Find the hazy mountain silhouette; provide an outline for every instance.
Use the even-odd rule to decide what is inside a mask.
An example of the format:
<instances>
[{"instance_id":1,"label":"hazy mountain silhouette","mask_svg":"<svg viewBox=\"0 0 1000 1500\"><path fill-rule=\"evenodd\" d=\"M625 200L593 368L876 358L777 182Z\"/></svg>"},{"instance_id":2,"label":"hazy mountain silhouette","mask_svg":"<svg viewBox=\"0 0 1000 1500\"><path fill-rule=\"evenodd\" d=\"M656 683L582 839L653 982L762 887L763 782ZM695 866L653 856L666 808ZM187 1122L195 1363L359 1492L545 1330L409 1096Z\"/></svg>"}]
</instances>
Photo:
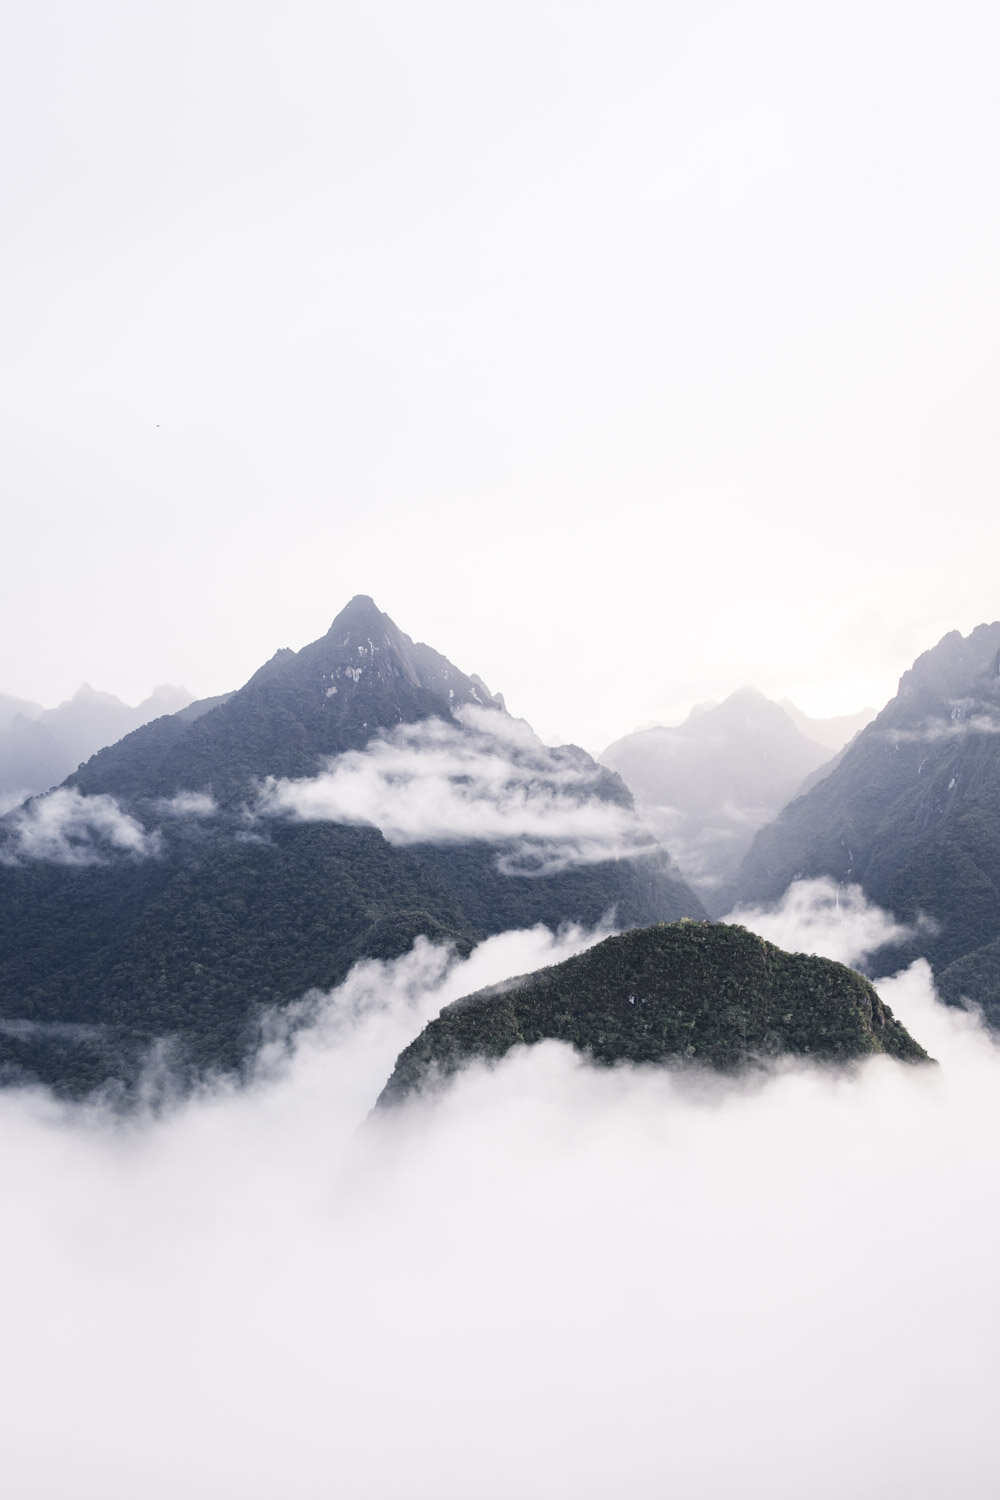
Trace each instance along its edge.
<instances>
[{"instance_id":1,"label":"hazy mountain silhouette","mask_svg":"<svg viewBox=\"0 0 1000 1500\"><path fill-rule=\"evenodd\" d=\"M866 707L856 713L822 718L810 717L788 699L781 699L780 704L803 735L810 740L823 746L833 753L840 751L863 728L876 716L877 708Z\"/></svg>"},{"instance_id":2,"label":"hazy mountain silhouette","mask_svg":"<svg viewBox=\"0 0 1000 1500\"><path fill-rule=\"evenodd\" d=\"M4 693L0 692L0 732L4 729L16 718L21 716L27 719L31 719L44 712L43 706L30 700L26 700Z\"/></svg>"},{"instance_id":3,"label":"hazy mountain silhouette","mask_svg":"<svg viewBox=\"0 0 1000 1500\"><path fill-rule=\"evenodd\" d=\"M744 687L719 704L699 705L680 727L650 727L621 738L601 754L601 760L620 775L633 794L642 817L664 842L683 873L697 888L709 910L720 914L728 908L727 886L758 829L795 795L805 777L829 761L829 749L804 737L786 710L752 687Z\"/></svg>"},{"instance_id":4,"label":"hazy mountain silhouette","mask_svg":"<svg viewBox=\"0 0 1000 1500\"><path fill-rule=\"evenodd\" d=\"M139 705L133 708L111 694L98 691L84 683L72 697L49 711L28 703L10 716L0 731L0 797L8 803L57 785L94 753L153 719L179 711L194 700L188 690L164 683ZM0 724L4 718L4 706L19 701L0 697Z\"/></svg>"}]
</instances>

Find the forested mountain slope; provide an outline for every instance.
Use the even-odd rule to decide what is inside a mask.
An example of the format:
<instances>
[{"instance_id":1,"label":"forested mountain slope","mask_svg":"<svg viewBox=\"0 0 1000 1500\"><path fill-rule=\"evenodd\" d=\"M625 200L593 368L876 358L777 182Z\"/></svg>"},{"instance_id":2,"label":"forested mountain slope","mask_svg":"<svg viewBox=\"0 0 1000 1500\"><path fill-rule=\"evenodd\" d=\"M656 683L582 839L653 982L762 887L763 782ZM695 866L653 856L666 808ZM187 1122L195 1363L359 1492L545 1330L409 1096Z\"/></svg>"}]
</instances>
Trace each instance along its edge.
<instances>
[{"instance_id":1,"label":"forested mountain slope","mask_svg":"<svg viewBox=\"0 0 1000 1500\"><path fill-rule=\"evenodd\" d=\"M238 1067L252 1048L261 1009L337 983L357 958L398 956L422 933L467 948L491 932L538 923L595 922L611 914L622 927L703 913L699 902L637 823L624 785L575 747L548 750L476 680L427 647L413 643L363 595L339 614L325 637L299 652L280 651L233 696L157 720L95 756L57 791L0 820L0 1065L7 1077L34 1076L73 1094L112 1080L126 1088L153 1042L169 1037L178 1068Z\"/></svg>"}]
</instances>

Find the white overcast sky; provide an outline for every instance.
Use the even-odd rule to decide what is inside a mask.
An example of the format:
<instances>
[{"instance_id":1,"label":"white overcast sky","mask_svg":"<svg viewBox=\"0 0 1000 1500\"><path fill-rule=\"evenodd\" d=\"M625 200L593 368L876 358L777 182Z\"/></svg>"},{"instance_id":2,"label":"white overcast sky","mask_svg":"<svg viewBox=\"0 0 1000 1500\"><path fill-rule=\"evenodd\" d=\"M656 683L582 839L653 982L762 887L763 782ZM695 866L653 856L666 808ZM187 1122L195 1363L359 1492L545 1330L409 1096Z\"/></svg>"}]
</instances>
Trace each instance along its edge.
<instances>
[{"instance_id":1,"label":"white overcast sky","mask_svg":"<svg viewBox=\"0 0 1000 1500\"><path fill-rule=\"evenodd\" d=\"M0 689L54 704L85 679L135 702L164 678L206 695L238 685L278 647L313 640L352 594L366 591L407 631L479 673L544 735L600 746L620 733L751 681L818 714L883 703L911 658L946 632L1000 616L998 484L1000 13L991 3L662 0L385 0L381 3L37 3L9 12L0 63L3 578Z\"/></svg>"}]
</instances>

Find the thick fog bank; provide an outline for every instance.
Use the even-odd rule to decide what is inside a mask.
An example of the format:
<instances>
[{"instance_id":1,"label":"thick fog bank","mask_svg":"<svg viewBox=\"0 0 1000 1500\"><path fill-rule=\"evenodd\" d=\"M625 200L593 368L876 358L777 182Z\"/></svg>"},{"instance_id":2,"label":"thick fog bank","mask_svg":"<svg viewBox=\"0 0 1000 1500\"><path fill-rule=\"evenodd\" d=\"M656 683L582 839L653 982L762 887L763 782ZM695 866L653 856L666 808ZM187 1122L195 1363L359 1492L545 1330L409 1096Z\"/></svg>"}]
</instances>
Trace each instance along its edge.
<instances>
[{"instance_id":1,"label":"thick fog bank","mask_svg":"<svg viewBox=\"0 0 1000 1500\"><path fill-rule=\"evenodd\" d=\"M996 1141L1000 1135L1000 1056L972 1018L938 1007L922 964L881 986L888 1002L942 1066L910 1069L880 1058L846 1076L787 1067L747 1085L629 1070L597 1071L557 1044L467 1071L446 1095L362 1124L402 1045L442 1003L497 976L561 958L586 940L533 933L494 938L462 965L425 943L394 965L365 965L334 996L304 1002L311 1026L291 1047L277 1027L255 1085L241 1094L221 1087L158 1117L122 1124L96 1110L64 1110L40 1095L0 1094L0 1181L6 1314L2 1353L5 1491L23 1500L45 1497L342 1497L364 1500L538 1497L715 1500L722 1496L824 1500L994 1496L997 1461Z\"/></svg>"}]
</instances>

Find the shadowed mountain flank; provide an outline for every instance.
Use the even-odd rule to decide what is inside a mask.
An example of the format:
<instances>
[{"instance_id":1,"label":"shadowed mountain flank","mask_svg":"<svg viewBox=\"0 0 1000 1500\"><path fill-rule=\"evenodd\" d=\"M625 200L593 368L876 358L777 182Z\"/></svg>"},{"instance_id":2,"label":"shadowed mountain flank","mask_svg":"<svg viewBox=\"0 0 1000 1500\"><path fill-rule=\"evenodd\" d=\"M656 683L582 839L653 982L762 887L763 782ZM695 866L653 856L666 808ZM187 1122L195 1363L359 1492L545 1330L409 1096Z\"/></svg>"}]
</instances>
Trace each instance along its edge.
<instances>
[{"instance_id":1,"label":"shadowed mountain flank","mask_svg":"<svg viewBox=\"0 0 1000 1500\"><path fill-rule=\"evenodd\" d=\"M930 959L943 997L956 1003L968 998L982 1005L991 1024L1000 1023L1000 624L978 626L967 638L954 631L921 656L901 679L897 695L852 742L832 770L757 835L738 873L737 896L742 905L776 901L795 878L822 876L860 884L870 899L916 927L911 944L883 958L894 969L918 955ZM880 973L880 954L867 967Z\"/></svg>"}]
</instances>

